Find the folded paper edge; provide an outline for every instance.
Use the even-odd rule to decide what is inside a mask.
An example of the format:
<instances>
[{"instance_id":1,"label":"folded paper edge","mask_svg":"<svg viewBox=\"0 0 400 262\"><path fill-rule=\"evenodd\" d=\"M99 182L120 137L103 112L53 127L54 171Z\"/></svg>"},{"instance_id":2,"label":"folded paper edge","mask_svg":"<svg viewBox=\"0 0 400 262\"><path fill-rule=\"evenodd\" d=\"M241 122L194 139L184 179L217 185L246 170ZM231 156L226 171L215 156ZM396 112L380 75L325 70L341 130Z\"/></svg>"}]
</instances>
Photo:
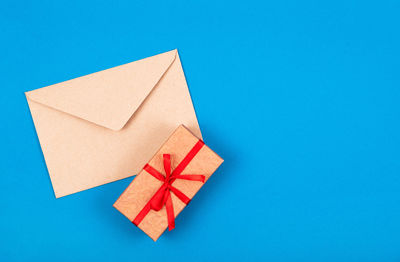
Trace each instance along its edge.
<instances>
[{"instance_id":1,"label":"folded paper edge","mask_svg":"<svg viewBox=\"0 0 400 262\"><path fill-rule=\"evenodd\" d=\"M30 93L34 92L37 90L41 89L41 88L25 92L26 99L42 105L47 107L78 118L99 126L115 131L119 131L124 128L127 123L133 116L147 98L158 84L168 71L176 60L179 50L175 49L170 51L158 54L159 55L170 52L175 52L171 60L159 78L157 79L152 87L147 94L136 107L133 107L132 112L129 113L129 118L125 119L118 125L110 125L103 123L101 123L73 114L61 109L47 104L42 101L38 101L38 100L31 97ZM95 73L101 72L106 70L111 69L118 67L118 66L114 67L99 71ZM143 60L150 57L145 58L133 61L132 63ZM89 76L87 75L81 76L82 77ZM124 65L119 65L120 67ZM62 81L65 82L67 81Z\"/></svg>"}]
</instances>

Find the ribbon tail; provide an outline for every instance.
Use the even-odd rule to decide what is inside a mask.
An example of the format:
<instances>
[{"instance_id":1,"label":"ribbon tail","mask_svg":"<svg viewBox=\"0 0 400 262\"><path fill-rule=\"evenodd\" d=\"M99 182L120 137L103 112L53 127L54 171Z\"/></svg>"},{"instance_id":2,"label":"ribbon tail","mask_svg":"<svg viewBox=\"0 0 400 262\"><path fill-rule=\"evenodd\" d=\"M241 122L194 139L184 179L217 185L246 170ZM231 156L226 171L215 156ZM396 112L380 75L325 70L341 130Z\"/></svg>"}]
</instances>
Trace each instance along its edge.
<instances>
[{"instance_id":1,"label":"ribbon tail","mask_svg":"<svg viewBox=\"0 0 400 262\"><path fill-rule=\"evenodd\" d=\"M188 197L186 195L176 188L172 186L170 186L170 190L183 202L187 205L190 201L191 199Z\"/></svg>"},{"instance_id":2,"label":"ribbon tail","mask_svg":"<svg viewBox=\"0 0 400 262\"><path fill-rule=\"evenodd\" d=\"M163 182L165 181L165 177L159 172L154 168L148 164L146 164L143 169L153 176L154 177L159 180Z\"/></svg>"},{"instance_id":3,"label":"ribbon tail","mask_svg":"<svg viewBox=\"0 0 400 262\"><path fill-rule=\"evenodd\" d=\"M169 191L166 192L168 192L167 195L166 203L165 204L167 213L168 223L169 231L170 231L175 228L175 217L174 212L171 195Z\"/></svg>"},{"instance_id":4,"label":"ribbon tail","mask_svg":"<svg viewBox=\"0 0 400 262\"><path fill-rule=\"evenodd\" d=\"M170 154L163 154L164 168L166 176L166 178L165 178L168 183L169 177L170 179L171 169L171 159Z\"/></svg>"},{"instance_id":5,"label":"ribbon tail","mask_svg":"<svg viewBox=\"0 0 400 262\"><path fill-rule=\"evenodd\" d=\"M180 179L194 181L199 181L204 183L205 181L205 176L203 175L177 175L173 178Z\"/></svg>"}]
</instances>

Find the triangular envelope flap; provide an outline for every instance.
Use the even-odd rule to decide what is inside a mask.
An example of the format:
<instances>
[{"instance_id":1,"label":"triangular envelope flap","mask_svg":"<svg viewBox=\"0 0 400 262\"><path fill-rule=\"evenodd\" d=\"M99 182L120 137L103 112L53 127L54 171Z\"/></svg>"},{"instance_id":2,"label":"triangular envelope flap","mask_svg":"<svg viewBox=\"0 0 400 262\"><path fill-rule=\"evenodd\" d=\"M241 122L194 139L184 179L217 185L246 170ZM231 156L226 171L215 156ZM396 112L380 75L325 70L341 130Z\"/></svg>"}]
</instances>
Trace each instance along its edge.
<instances>
[{"instance_id":1,"label":"triangular envelope flap","mask_svg":"<svg viewBox=\"0 0 400 262\"><path fill-rule=\"evenodd\" d=\"M147 96L162 77L176 58L177 51L173 50L168 52L123 65L88 75L53 85L28 92L26 94L28 98L34 101L105 127L116 131L122 129Z\"/></svg>"}]
</instances>

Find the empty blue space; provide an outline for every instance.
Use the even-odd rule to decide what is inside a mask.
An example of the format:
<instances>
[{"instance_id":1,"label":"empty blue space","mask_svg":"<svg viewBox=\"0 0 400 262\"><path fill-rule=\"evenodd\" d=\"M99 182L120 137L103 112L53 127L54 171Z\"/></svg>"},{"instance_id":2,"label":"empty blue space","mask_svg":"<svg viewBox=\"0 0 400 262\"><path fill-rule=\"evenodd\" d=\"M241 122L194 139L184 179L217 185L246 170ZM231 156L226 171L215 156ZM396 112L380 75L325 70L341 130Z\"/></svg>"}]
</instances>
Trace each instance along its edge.
<instances>
[{"instance_id":1,"label":"empty blue space","mask_svg":"<svg viewBox=\"0 0 400 262\"><path fill-rule=\"evenodd\" d=\"M1 0L0 9L0 261L11 261L244 261L400 261L400 26L400 1L188 1L47 1L25 1ZM28 91L171 50L178 49L205 142L226 160L176 220L176 229L166 233L155 243L111 206L133 179L129 178L55 200L46 167L24 93Z\"/></svg>"}]
</instances>

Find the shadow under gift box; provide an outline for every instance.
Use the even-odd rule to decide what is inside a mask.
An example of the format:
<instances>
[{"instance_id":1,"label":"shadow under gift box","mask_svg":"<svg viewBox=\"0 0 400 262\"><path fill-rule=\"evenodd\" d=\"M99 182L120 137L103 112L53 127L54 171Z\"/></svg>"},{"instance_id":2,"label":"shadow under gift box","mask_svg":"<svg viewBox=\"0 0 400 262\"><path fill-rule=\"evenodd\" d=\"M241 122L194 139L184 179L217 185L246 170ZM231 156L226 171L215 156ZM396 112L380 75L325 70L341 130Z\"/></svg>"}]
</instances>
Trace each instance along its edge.
<instances>
[{"instance_id":1,"label":"shadow under gift box","mask_svg":"<svg viewBox=\"0 0 400 262\"><path fill-rule=\"evenodd\" d=\"M114 204L114 207L127 217L130 221L134 221L156 193L163 186L164 182L156 178L147 171L143 169L135 178ZM163 154L169 154L171 159L171 173L176 168L200 140L181 124L161 147L147 164L152 167L165 177ZM185 175L203 175L206 182L224 160L220 157L207 146L203 145L180 174ZM158 211L151 209L137 225L141 229L151 238L156 241L168 226L168 221L166 208L165 205ZM195 195L204 184L203 182L180 179L177 179L172 182L172 186L180 191L190 199ZM174 214L174 218L185 208L186 204L172 192L170 192Z\"/></svg>"}]
</instances>

